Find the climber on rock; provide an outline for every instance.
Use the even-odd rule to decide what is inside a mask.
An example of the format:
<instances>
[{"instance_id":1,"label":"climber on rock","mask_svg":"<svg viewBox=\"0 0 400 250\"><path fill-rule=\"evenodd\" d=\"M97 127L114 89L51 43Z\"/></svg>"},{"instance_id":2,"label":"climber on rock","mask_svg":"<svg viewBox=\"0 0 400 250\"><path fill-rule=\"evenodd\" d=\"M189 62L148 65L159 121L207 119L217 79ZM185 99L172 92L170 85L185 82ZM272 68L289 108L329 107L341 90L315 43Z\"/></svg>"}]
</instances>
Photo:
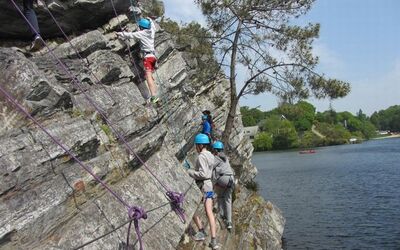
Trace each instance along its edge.
<instances>
[{"instance_id":1,"label":"climber on rock","mask_svg":"<svg viewBox=\"0 0 400 250\"><path fill-rule=\"evenodd\" d=\"M40 35L40 31L36 14L34 10L33 4L39 2L36 0L23 0L23 12L26 17L32 26L33 27L29 26L30 31L32 35L32 39L33 39L30 49L33 52L38 50L42 48L44 44L42 39Z\"/></svg>"},{"instance_id":2,"label":"climber on rock","mask_svg":"<svg viewBox=\"0 0 400 250\"><path fill-rule=\"evenodd\" d=\"M123 38L133 39L137 39L140 41L142 54L143 58L143 64L145 72L145 77L151 96L149 101L154 104L160 100L157 96L157 88L154 81L153 75L156 65L157 59L155 55L155 49L154 45L155 33L156 30L154 22L150 19L146 18L142 18L138 20L139 31L133 32L117 32L117 36Z\"/></svg>"},{"instance_id":3,"label":"climber on rock","mask_svg":"<svg viewBox=\"0 0 400 250\"><path fill-rule=\"evenodd\" d=\"M202 129L201 133L206 135L209 137L210 143L212 140L212 127L209 121L209 116L205 114L203 114L202 117Z\"/></svg>"},{"instance_id":4,"label":"climber on rock","mask_svg":"<svg viewBox=\"0 0 400 250\"><path fill-rule=\"evenodd\" d=\"M218 249L219 247L216 240L216 223L213 211L213 199L214 195L212 183L211 179L213 167L215 163L215 158L213 154L209 151L210 145L210 141L208 136L204 134L197 134L195 137L195 143L196 151L199 153L194 170L190 169L188 171L189 175L196 180L196 183L200 189L203 193L203 198L204 206L209 223L210 227L211 237L211 241L209 247L213 249ZM200 218L197 213L193 218L194 222L198 228L199 231L193 236L194 240L198 241L202 241L206 239L206 234L202 223Z\"/></svg>"},{"instance_id":5,"label":"climber on rock","mask_svg":"<svg viewBox=\"0 0 400 250\"><path fill-rule=\"evenodd\" d=\"M224 221L228 230L232 230L232 194L234 190L234 186L235 182L234 177L234 172L230 165L229 161L227 157L223 152L224 146L221 141L216 141L213 145L213 153L215 156L215 163L212 174L212 180L217 197L218 207L219 213L221 217Z\"/></svg>"}]
</instances>

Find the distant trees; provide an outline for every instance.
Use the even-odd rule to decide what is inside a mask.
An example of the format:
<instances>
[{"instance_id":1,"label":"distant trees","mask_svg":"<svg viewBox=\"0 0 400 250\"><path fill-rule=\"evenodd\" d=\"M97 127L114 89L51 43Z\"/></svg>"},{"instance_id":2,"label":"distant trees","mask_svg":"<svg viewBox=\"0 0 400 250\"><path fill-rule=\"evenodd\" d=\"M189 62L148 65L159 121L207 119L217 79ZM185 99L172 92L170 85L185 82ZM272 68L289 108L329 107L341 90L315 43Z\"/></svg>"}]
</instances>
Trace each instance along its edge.
<instances>
[{"instance_id":1,"label":"distant trees","mask_svg":"<svg viewBox=\"0 0 400 250\"><path fill-rule=\"evenodd\" d=\"M258 134L257 134L254 140L253 145L256 151L267 151L272 149L273 147L273 139L271 134L266 132L262 132Z\"/></svg>"},{"instance_id":2,"label":"distant trees","mask_svg":"<svg viewBox=\"0 0 400 250\"><path fill-rule=\"evenodd\" d=\"M260 110L257 108L250 108L246 106L244 106L240 108L242 119L243 125L246 127L250 126L254 126L258 124L261 121L266 118L266 112L264 112Z\"/></svg>"},{"instance_id":3,"label":"distant trees","mask_svg":"<svg viewBox=\"0 0 400 250\"><path fill-rule=\"evenodd\" d=\"M376 136L376 128L367 116L360 109L355 116L349 112L336 112L332 107L329 111L315 113L315 107L311 104L305 101L300 101L295 104L282 104L278 107L268 112L264 112L254 108L245 107L241 108L242 116L244 124L259 125L261 133L256 136L253 144L256 150L286 149L297 147L303 147L303 148L327 145L334 145L348 143L350 138L364 139L368 139ZM383 112L379 113L374 116L375 122L379 122ZM395 113L391 108L391 114ZM386 124L392 124L388 120Z\"/></svg>"},{"instance_id":4,"label":"distant trees","mask_svg":"<svg viewBox=\"0 0 400 250\"><path fill-rule=\"evenodd\" d=\"M400 132L400 105L395 105L383 110L382 110L378 112L374 112L370 118L372 123L380 130L388 130L394 132Z\"/></svg>"}]
</instances>

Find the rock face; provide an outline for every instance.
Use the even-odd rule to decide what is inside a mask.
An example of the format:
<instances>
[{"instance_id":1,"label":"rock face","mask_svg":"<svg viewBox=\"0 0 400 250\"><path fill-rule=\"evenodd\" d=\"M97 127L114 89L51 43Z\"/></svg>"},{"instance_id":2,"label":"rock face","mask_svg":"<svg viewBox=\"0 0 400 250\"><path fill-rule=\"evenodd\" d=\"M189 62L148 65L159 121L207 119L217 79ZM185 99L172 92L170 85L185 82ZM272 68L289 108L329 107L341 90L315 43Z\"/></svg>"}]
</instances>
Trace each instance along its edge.
<instances>
[{"instance_id":1,"label":"rock face","mask_svg":"<svg viewBox=\"0 0 400 250\"><path fill-rule=\"evenodd\" d=\"M207 109L213 112L217 129L222 129L228 110L228 83L221 78L206 82L196 81L190 57L175 49L174 44L165 32L159 31L156 39L159 67L155 76L162 98L160 107L146 106L144 97L148 97L148 90L142 81L142 70L138 64L131 64L124 43L116 39L114 31L117 21L128 20L122 16L118 20L114 18L101 28L85 33L71 40L76 50L68 43L54 44L54 53L67 67L76 79L74 83L45 49L28 57L15 48L0 48L0 84L16 97L19 102L57 138L131 206L139 206L148 211L148 219L139 221L145 249L172 249L186 245L181 240L196 209L201 206L201 193L186 172L183 163L184 159L194 166L193 136L200 130L201 111ZM1 95L0 104L0 164L0 249L73 249L102 235L110 233L88 245L83 249L118 249L126 242L127 230L128 211L44 133L8 104ZM255 244L264 249L280 249L280 239L283 229L283 220L278 209L267 204L242 187L235 204L237 223L250 225L236 230L239 234L230 241L221 230L221 240L226 239L226 249L248 249ZM254 178L256 170L249 161L253 148L243 135L241 122L238 118L232 138L231 160L242 184ZM136 157L129 154L121 140L89 102L87 96L93 100L115 128L168 189L185 193L184 209L188 219L184 224L173 211L163 188ZM68 7L64 12L73 13L76 6L87 6L105 3L101 1L81 1L61 2ZM87 23L98 23L96 17L109 18L101 9ZM137 238L132 227L131 242L138 248ZM125 1L114 1L122 8ZM132 50L137 49L137 44L132 43ZM78 59L77 50L84 60ZM1 27L2 34L9 32ZM252 235L252 240L248 241L248 235ZM134 61L141 62L135 56Z\"/></svg>"},{"instance_id":2,"label":"rock face","mask_svg":"<svg viewBox=\"0 0 400 250\"><path fill-rule=\"evenodd\" d=\"M49 38L62 35L58 28L47 11L46 7L51 11L66 33L80 33L87 29L94 29L108 22L114 15L114 11L112 7L111 1L114 3L117 13L127 13L131 2L126 0L39 0L39 4L34 8L37 15L40 29L42 36ZM0 2L0 8L1 12L0 19L0 38L21 38L30 39L31 35L29 31L29 27L25 22L15 7L10 0L5 0ZM163 13L163 3L158 1L140 1L142 8L150 15L159 15ZM19 7L22 11L22 0L13 0ZM151 4L157 2L157 9Z\"/></svg>"},{"instance_id":3,"label":"rock face","mask_svg":"<svg viewBox=\"0 0 400 250\"><path fill-rule=\"evenodd\" d=\"M105 23L114 16L113 10L111 4L111 0L95 0L91 1L85 0L51 0L46 2L48 7L57 19L63 29L67 32L78 32L85 29L96 28L101 24ZM29 32L28 26L22 18L10 0L0 2L1 15L0 16L0 38L25 38L29 39L31 35ZM35 8L41 33L45 37L52 37L62 35L43 6L40 5ZM130 5L130 1L120 0L113 0L118 13L122 12L126 12ZM22 0L14 0L19 6L22 10Z\"/></svg>"}]
</instances>

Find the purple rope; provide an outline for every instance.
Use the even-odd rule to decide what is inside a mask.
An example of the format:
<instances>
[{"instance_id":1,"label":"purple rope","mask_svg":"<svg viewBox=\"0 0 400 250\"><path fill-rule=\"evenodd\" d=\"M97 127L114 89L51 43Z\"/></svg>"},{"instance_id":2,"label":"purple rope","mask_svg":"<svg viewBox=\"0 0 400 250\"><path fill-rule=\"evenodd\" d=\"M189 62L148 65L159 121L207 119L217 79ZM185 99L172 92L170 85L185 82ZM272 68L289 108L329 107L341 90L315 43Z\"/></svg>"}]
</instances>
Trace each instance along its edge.
<instances>
[{"instance_id":1,"label":"purple rope","mask_svg":"<svg viewBox=\"0 0 400 250\"><path fill-rule=\"evenodd\" d=\"M186 223L185 212L184 214L184 209L182 208L184 200L184 194L182 193L174 192L168 189L168 188L164 188L167 190L166 194L169 199L170 199L171 205L172 208L175 212L180 218L183 223ZM110 0L116 18L120 29L122 32L122 26L118 19L118 14L115 7L113 0ZM129 57L133 64L138 74L139 78L140 78L137 67L133 59L131 50L129 44L128 45ZM151 170L147 168L147 166L143 163L142 163L148 170L152 175ZM137 23L136 15L135 17L134 15L135 21ZM159 78L157 72L156 73L157 78ZM162 184L161 181L160 184Z\"/></svg>"},{"instance_id":2,"label":"purple rope","mask_svg":"<svg viewBox=\"0 0 400 250\"><path fill-rule=\"evenodd\" d=\"M14 105L20 112L27 117L33 122L48 136L52 139L52 141L60 147L69 155L88 173L108 191L121 203L128 208L128 215L130 219L133 219L137 236L140 244L140 249L143 250L142 243L141 234L139 224L139 219L147 219L147 215L144 209L135 206L131 207L123 198L116 193L104 182L88 167L81 161L65 146L57 139L44 127L28 112L16 101L14 97L10 94L0 85L0 92L5 96L7 101ZM127 244L129 247L129 238L132 220L129 225L128 232Z\"/></svg>"},{"instance_id":3,"label":"purple rope","mask_svg":"<svg viewBox=\"0 0 400 250\"><path fill-rule=\"evenodd\" d=\"M147 219L147 214L144 210L144 209L140 207L135 206L129 208L128 213L129 217L131 220L128 227L127 242L127 249L129 249L130 230L131 230L132 220L134 223L134 225L140 247L140 250L143 250L143 246L142 237L140 230L139 220L142 219Z\"/></svg>"},{"instance_id":4,"label":"purple rope","mask_svg":"<svg viewBox=\"0 0 400 250\"><path fill-rule=\"evenodd\" d=\"M71 41L66 34L54 16L50 10L46 6L45 8L48 13L51 17L55 23L56 25L62 33L64 37L69 44L73 49L77 55L84 63L85 64L85 61ZM89 69L89 70L91 74L95 79L96 80L95 84L101 86L109 96L111 100L115 103L117 103L116 102L109 91L107 89L104 85L101 84L99 79L98 78L89 68L87 65L85 65L87 69Z\"/></svg>"},{"instance_id":5,"label":"purple rope","mask_svg":"<svg viewBox=\"0 0 400 250\"><path fill-rule=\"evenodd\" d=\"M172 208L175 212L180 218L183 223L186 223L185 210L182 208L184 200L184 194L182 193L174 192L170 191L166 193L166 194L170 200Z\"/></svg>"},{"instance_id":6,"label":"purple rope","mask_svg":"<svg viewBox=\"0 0 400 250\"><path fill-rule=\"evenodd\" d=\"M125 206L129 208L130 207L128 203L121 197L117 194L104 182L88 167L81 161L65 146L57 139L44 127L34 118L33 118L31 114L24 109L24 107L19 104L11 94L9 94L0 84L0 92L5 96L7 100L15 106L19 111L19 112L23 114L31 120L45 133L52 139L52 141L60 147L69 155L87 172L98 182L107 190L121 203Z\"/></svg>"},{"instance_id":7,"label":"purple rope","mask_svg":"<svg viewBox=\"0 0 400 250\"><path fill-rule=\"evenodd\" d=\"M48 46L45 41L41 38L44 44L53 58L59 63L56 64L60 65L60 68L67 73L68 76L72 79L72 83L79 89L91 105L96 109L113 131L124 144L129 151L131 153L140 161L154 178L163 186L165 190L169 191L168 187L151 171L147 165L137 154L129 145L125 139L114 127L111 122L106 116L101 108L99 108L97 104L86 94L85 90L81 87L79 79L77 79L61 60L59 60L52 50ZM21 11L15 3L14 0L10 0L15 6L23 17L27 22L33 29L36 34L38 34L37 32L29 21Z\"/></svg>"},{"instance_id":8,"label":"purple rope","mask_svg":"<svg viewBox=\"0 0 400 250\"><path fill-rule=\"evenodd\" d=\"M103 118L105 122L109 125L112 130L123 143L130 153L134 155L145 168L153 177L167 192L172 192L154 173L132 148L125 139L115 128L110 120L106 116L102 110L87 94L81 86L81 83L72 73L61 60L57 58L53 51L49 48L46 42L41 38L42 42L46 47L53 58L57 61L60 68L66 72L72 80L74 84L82 93L88 101L99 113ZM22 12L15 2L14 0L10 0L24 19L36 34L39 35L37 31ZM184 210L183 209L179 207L180 210ZM173 209L176 211L178 209ZM115 6L114 9L115 11Z\"/></svg>"}]
</instances>

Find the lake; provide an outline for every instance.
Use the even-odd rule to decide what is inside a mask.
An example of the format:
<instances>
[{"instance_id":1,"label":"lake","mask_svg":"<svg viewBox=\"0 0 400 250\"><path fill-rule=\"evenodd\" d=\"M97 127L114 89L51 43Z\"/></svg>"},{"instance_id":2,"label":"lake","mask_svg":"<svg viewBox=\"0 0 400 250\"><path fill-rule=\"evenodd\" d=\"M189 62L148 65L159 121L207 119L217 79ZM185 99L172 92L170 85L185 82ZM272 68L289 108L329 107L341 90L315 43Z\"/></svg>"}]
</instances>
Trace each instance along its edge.
<instances>
[{"instance_id":1,"label":"lake","mask_svg":"<svg viewBox=\"0 0 400 250\"><path fill-rule=\"evenodd\" d=\"M393 139L372 140L359 144L316 148L316 154L301 154L297 151L289 151L258 153L253 153L253 163L257 166L259 173L256 179L259 185L259 192L264 198L273 202L281 209L286 220L284 236L284 249L400 249L400 138Z\"/></svg>"}]
</instances>

